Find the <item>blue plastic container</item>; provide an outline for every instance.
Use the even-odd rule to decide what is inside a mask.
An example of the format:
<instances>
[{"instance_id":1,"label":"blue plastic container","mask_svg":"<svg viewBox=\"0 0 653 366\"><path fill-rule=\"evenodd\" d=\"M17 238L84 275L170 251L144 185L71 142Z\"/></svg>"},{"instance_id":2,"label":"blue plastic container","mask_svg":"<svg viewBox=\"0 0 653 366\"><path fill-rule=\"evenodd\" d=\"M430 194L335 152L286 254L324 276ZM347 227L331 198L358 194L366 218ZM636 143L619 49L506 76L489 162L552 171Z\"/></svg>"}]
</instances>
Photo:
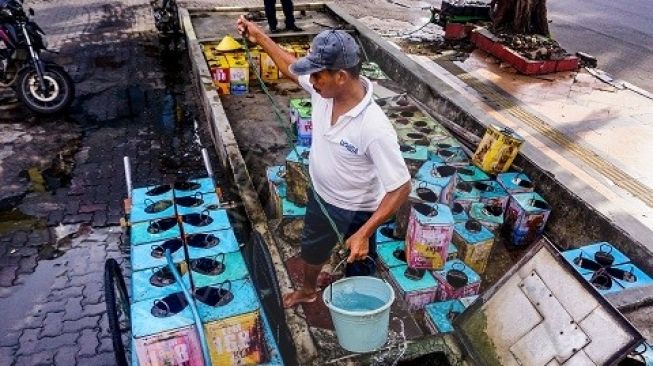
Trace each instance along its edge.
<instances>
[{"instance_id":1,"label":"blue plastic container","mask_svg":"<svg viewBox=\"0 0 653 366\"><path fill-rule=\"evenodd\" d=\"M310 147L304 146L296 146L296 149L291 149L289 153L286 158L286 161L292 163L301 163L307 167L309 159L308 157L310 152ZM299 153L299 156L296 154Z\"/></svg>"},{"instance_id":2,"label":"blue plastic container","mask_svg":"<svg viewBox=\"0 0 653 366\"><path fill-rule=\"evenodd\" d=\"M374 277L364 276L356 276L342 279L325 288L323 292L323 301L329 309L335 329L338 341L341 347L351 352L370 352L378 349L386 343L388 335L390 307L394 301L395 296L393 288L385 281ZM350 310L349 306L344 305L361 300L361 305L364 299L374 299L380 304L368 310Z\"/></svg>"},{"instance_id":3,"label":"blue plastic container","mask_svg":"<svg viewBox=\"0 0 653 366\"><path fill-rule=\"evenodd\" d=\"M405 246L404 241L390 241L381 244L377 246L377 250L378 258L380 264L387 269L402 265L406 265L408 263L406 261L398 259L394 252L399 251L403 251L405 259Z\"/></svg>"},{"instance_id":4,"label":"blue plastic container","mask_svg":"<svg viewBox=\"0 0 653 366\"><path fill-rule=\"evenodd\" d=\"M473 182L484 181L491 179L488 175L479 168L473 165L461 167L457 170L458 181Z\"/></svg>"},{"instance_id":5,"label":"blue plastic container","mask_svg":"<svg viewBox=\"0 0 653 366\"><path fill-rule=\"evenodd\" d=\"M209 258L221 262L224 267L224 271L215 275L201 273L191 268L191 272L183 275L182 280L188 287L190 284L189 275L192 276L195 287L199 287L216 284L228 280L234 281L247 278L249 273L243 257L239 251L229 253L203 257L201 258Z\"/></svg>"},{"instance_id":6,"label":"blue plastic container","mask_svg":"<svg viewBox=\"0 0 653 366\"><path fill-rule=\"evenodd\" d=\"M509 194L524 193L531 192L535 189L532 181L525 173L509 172L505 173L501 173L497 175L497 181Z\"/></svg>"},{"instance_id":7,"label":"blue plastic container","mask_svg":"<svg viewBox=\"0 0 653 366\"><path fill-rule=\"evenodd\" d=\"M431 150L429 152L429 160L439 163L451 165L459 167L463 167L470 164L470 159L462 148L462 147L452 147L447 148L443 149Z\"/></svg>"},{"instance_id":8,"label":"blue plastic container","mask_svg":"<svg viewBox=\"0 0 653 366\"><path fill-rule=\"evenodd\" d=\"M285 196L281 198L282 212L282 216L285 218L292 218L301 217L305 216L306 211L306 207L299 206L288 199ZM285 189L285 183L284 186L284 191Z\"/></svg>"},{"instance_id":9,"label":"blue plastic container","mask_svg":"<svg viewBox=\"0 0 653 366\"><path fill-rule=\"evenodd\" d=\"M376 243L379 244L394 241L398 240L392 236L395 228L395 222L390 222L382 225L377 229L375 237L376 239Z\"/></svg>"},{"instance_id":10,"label":"blue plastic container","mask_svg":"<svg viewBox=\"0 0 653 366\"><path fill-rule=\"evenodd\" d=\"M401 265L389 269L390 277L392 281L399 290L400 295L408 304L410 310L416 310L421 309L427 304L431 303L435 300L438 283L429 270L425 271L421 279L414 279L406 276L407 265Z\"/></svg>"},{"instance_id":11,"label":"blue plastic container","mask_svg":"<svg viewBox=\"0 0 653 366\"><path fill-rule=\"evenodd\" d=\"M452 322L453 318L464 311L465 307L459 299L450 300L428 304L424 309L426 325L434 334L441 333L449 333L453 331L453 327Z\"/></svg>"},{"instance_id":12,"label":"blue plastic container","mask_svg":"<svg viewBox=\"0 0 653 366\"><path fill-rule=\"evenodd\" d=\"M233 295L233 299L225 304L218 306L210 306L200 301L196 301L198 311L203 323L206 323L256 311L260 308L257 295L252 283L249 279L231 281L231 287L230 291Z\"/></svg>"}]
</instances>

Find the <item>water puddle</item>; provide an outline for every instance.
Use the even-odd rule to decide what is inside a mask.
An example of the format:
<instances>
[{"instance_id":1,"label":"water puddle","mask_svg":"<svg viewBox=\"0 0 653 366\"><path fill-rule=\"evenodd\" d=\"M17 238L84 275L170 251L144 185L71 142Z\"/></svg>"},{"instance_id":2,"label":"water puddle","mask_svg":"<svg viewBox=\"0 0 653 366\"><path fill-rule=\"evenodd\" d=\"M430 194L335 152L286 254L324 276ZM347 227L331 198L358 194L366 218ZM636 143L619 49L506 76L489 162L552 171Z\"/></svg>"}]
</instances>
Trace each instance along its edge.
<instances>
[{"instance_id":1,"label":"water puddle","mask_svg":"<svg viewBox=\"0 0 653 366\"><path fill-rule=\"evenodd\" d=\"M42 170L35 166L27 169L26 174L31 184L32 191L37 192L52 192L59 188L68 187L72 178L72 173L75 166L75 155L79 150L81 146L81 138L71 140L61 148L49 166Z\"/></svg>"},{"instance_id":2,"label":"water puddle","mask_svg":"<svg viewBox=\"0 0 653 366\"><path fill-rule=\"evenodd\" d=\"M5 211L0 211L0 236L15 231L30 231L38 229L43 229L47 228L47 223L45 220L32 216L26 214L16 208Z\"/></svg>"}]
</instances>

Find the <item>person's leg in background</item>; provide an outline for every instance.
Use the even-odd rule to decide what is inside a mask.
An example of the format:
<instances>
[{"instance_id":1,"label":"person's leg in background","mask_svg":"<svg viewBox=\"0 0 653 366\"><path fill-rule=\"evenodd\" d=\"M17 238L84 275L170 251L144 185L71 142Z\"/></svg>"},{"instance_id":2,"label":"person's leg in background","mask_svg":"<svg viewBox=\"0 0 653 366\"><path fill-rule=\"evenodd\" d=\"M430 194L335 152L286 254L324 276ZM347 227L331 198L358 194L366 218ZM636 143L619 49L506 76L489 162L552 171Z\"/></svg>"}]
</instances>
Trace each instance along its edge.
<instances>
[{"instance_id":1,"label":"person's leg in background","mask_svg":"<svg viewBox=\"0 0 653 366\"><path fill-rule=\"evenodd\" d=\"M298 32L303 30L296 26L295 22L294 13L294 8L292 0L281 0L283 11L285 18L285 30L290 31L294 31Z\"/></svg>"},{"instance_id":2,"label":"person's leg in background","mask_svg":"<svg viewBox=\"0 0 653 366\"><path fill-rule=\"evenodd\" d=\"M264 0L264 6L265 14L269 27L271 33L275 33L278 32L277 27L276 9L275 8L276 4L276 0ZM282 0L282 4L283 2L286 0Z\"/></svg>"}]
</instances>

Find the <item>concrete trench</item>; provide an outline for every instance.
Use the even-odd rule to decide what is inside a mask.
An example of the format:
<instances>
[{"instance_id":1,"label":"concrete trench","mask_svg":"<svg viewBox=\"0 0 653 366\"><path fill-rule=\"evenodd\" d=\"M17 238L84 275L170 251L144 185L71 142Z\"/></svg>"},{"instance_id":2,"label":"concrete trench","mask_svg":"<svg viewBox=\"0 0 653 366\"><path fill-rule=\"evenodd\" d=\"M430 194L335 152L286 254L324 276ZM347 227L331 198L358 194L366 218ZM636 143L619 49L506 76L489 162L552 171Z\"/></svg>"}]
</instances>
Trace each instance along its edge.
<instances>
[{"instance_id":1,"label":"concrete trench","mask_svg":"<svg viewBox=\"0 0 653 366\"><path fill-rule=\"evenodd\" d=\"M268 247L282 291L292 288L293 281L283 260L297 251L282 239L273 222L267 219L264 208L266 194L265 167L283 162L285 151L279 128L258 124L253 128L247 124L269 119L270 111L260 104L266 102L260 94L246 97L243 101L234 96L219 97L213 85L199 44L200 40L215 39L210 36L197 37L193 25L193 16L209 24L210 9L183 9L181 13L188 43L196 87L200 92L203 108L220 162L231 174L230 180L241 196L246 216L253 230L260 235ZM609 241L633 259L636 264L649 272L653 272L651 254L641 239L624 230L573 193L551 173L539 167L532 157L532 151L524 151L515 163L538 183L538 190L552 206L554 211L547 226L547 237L563 249L594 241ZM397 80L395 87L406 90L432 114L451 121L480 138L487 126L496 121L471 105L445 84L336 5L331 4L326 7L331 15L356 29L367 56L377 62L392 79ZM322 364L325 360L337 362L373 362L363 357L336 353L324 353L324 344L333 336L308 327L303 310L285 312L287 324L295 344L299 364ZM445 354L451 362L457 361L461 352L453 337L426 336L411 343L404 358L413 359L433 352ZM649 287L638 291L625 292L618 296L608 297L613 305L626 312L651 303L653 292ZM297 95L297 88L281 87L276 94L285 103L289 97ZM518 261L522 253L503 253L506 268ZM569 225L569 217L574 217L575 225ZM490 283L496 281L501 273L497 273ZM252 110L254 105L260 105L260 110Z\"/></svg>"}]
</instances>

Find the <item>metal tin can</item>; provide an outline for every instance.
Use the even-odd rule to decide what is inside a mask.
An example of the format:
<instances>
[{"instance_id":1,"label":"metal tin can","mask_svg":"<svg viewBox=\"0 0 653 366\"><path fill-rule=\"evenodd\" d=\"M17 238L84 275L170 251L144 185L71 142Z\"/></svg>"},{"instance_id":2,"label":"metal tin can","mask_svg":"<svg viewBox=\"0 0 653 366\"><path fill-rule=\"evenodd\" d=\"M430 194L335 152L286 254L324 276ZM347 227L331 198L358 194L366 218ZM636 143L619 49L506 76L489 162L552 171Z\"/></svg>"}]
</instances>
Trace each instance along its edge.
<instances>
[{"instance_id":1,"label":"metal tin can","mask_svg":"<svg viewBox=\"0 0 653 366\"><path fill-rule=\"evenodd\" d=\"M520 193L511 196L507 210L504 216L504 223L503 227L506 233L511 239L512 244L516 246L521 246L528 245L538 240L541 236L551 211L549 204L538 194L533 192L531 193Z\"/></svg>"},{"instance_id":2,"label":"metal tin can","mask_svg":"<svg viewBox=\"0 0 653 366\"><path fill-rule=\"evenodd\" d=\"M448 249L452 238L454 221L449 207L442 204L433 204L417 203L411 207L411 210L406 238L406 252L408 265L413 268L428 269L438 269L442 268L448 256Z\"/></svg>"},{"instance_id":3,"label":"metal tin can","mask_svg":"<svg viewBox=\"0 0 653 366\"><path fill-rule=\"evenodd\" d=\"M491 174L495 174L507 171L518 154L524 139L509 128L503 128L496 126L490 126L487 130L472 158L473 163L487 173Z\"/></svg>"}]
</instances>

